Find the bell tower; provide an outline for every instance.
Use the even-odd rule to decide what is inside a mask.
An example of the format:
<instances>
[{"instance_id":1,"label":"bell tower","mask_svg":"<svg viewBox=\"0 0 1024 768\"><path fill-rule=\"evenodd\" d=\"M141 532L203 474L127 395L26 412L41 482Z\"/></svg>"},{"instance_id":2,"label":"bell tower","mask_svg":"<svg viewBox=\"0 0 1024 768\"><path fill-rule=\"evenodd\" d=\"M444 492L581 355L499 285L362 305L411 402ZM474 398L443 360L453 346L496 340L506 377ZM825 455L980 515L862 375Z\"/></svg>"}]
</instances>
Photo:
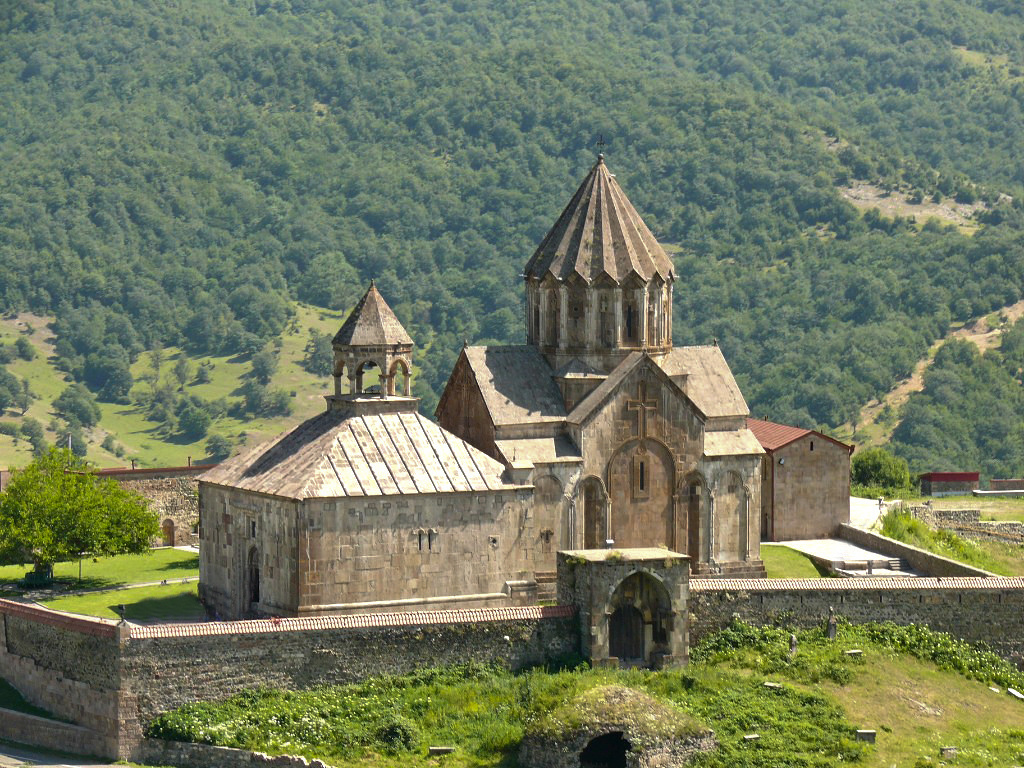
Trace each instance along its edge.
<instances>
[{"instance_id":1,"label":"bell tower","mask_svg":"<svg viewBox=\"0 0 1024 768\"><path fill-rule=\"evenodd\" d=\"M369 287L331 342L334 352L334 396L328 398L331 404L351 402L368 398L416 400L411 396L411 369L413 341L375 286L372 280Z\"/></svg>"},{"instance_id":2,"label":"bell tower","mask_svg":"<svg viewBox=\"0 0 1024 768\"><path fill-rule=\"evenodd\" d=\"M537 346L557 372L576 358L590 368L605 373L612 371L630 352L642 351L656 357L672 349L672 295L675 276L672 261L645 224L600 156L591 170L523 270L526 284L527 343Z\"/></svg>"}]
</instances>

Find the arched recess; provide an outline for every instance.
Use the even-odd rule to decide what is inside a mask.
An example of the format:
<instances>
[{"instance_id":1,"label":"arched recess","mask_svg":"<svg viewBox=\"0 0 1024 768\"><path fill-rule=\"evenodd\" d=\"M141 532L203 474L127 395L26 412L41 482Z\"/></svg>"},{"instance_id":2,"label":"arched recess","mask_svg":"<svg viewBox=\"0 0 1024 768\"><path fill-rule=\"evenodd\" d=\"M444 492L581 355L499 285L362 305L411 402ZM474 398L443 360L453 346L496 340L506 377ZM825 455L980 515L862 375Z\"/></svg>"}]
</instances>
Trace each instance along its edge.
<instances>
[{"instance_id":1,"label":"arched recess","mask_svg":"<svg viewBox=\"0 0 1024 768\"><path fill-rule=\"evenodd\" d=\"M580 482L580 489L579 496L582 500L583 520L583 548L588 549L603 548L607 537L606 526L608 497L604 484L599 477L589 476Z\"/></svg>"},{"instance_id":2,"label":"arched recess","mask_svg":"<svg viewBox=\"0 0 1024 768\"><path fill-rule=\"evenodd\" d=\"M381 386L380 379L384 376L383 372L383 368L377 361L371 360L364 360L355 368L353 393L367 393L373 387Z\"/></svg>"},{"instance_id":3,"label":"arched recess","mask_svg":"<svg viewBox=\"0 0 1024 768\"><path fill-rule=\"evenodd\" d=\"M610 532L617 548L660 546L672 548L675 544L673 532L673 490L676 486L674 459L668 448L657 440L647 438L628 441L617 450L608 463L607 472L610 503Z\"/></svg>"},{"instance_id":4,"label":"arched recess","mask_svg":"<svg viewBox=\"0 0 1024 768\"><path fill-rule=\"evenodd\" d=\"M260 559L259 550L254 546L250 548L247 559L246 584L245 594L247 599L247 608L260 602L261 593L260 574Z\"/></svg>"},{"instance_id":5,"label":"arched recess","mask_svg":"<svg viewBox=\"0 0 1024 768\"><path fill-rule=\"evenodd\" d=\"M567 331L568 335L567 346L574 348L580 348L585 347L589 339L588 326L588 289L586 283L580 278L574 279L570 278L567 303Z\"/></svg>"},{"instance_id":6,"label":"arched recess","mask_svg":"<svg viewBox=\"0 0 1024 768\"><path fill-rule=\"evenodd\" d=\"M686 476L680 495L684 505L685 529L684 539L686 546L685 550L690 559L691 569L695 569L698 563L708 561L710 554L708 550L709 543L708 518L710 506L710 496L706 480L700 473L692 472Z\"/></svg>"},{"instance_id":7,"label":"arched recess","mask_svg":"<svg viewBox=\"0 0 1024 768\"><path fill-rule=\"evenodd\" d=\"M387 379L387 387L386 391L388 395L393 396L400 392L402 395L407 397L411 395L411 379L409 370L405 361L400 358L396 358L392 364Z\"/></svg>"},{"instance_id":8,"label":"arched recess","mask_svg":"<svg viewBox=\"0 0 1024 768\"><path fill-rule=\"evenodd\" d=\"M669 592L660 580L643 571L637 571L623 579L616 587L611 596L606 612L608 619L609 656L618 658L622 666L651 665L654 655L668 653L674 620Z\"/></svg>"}]
</instances>

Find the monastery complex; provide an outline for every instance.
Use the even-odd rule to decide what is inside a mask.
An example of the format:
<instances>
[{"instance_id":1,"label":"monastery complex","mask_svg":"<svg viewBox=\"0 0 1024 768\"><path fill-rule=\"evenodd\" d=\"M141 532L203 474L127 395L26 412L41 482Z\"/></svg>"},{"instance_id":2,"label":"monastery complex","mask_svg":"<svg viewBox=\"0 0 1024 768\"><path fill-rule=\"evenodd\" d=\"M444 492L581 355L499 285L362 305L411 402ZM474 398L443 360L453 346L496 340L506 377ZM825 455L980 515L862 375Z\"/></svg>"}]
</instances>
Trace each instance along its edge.
<instances>
[{"instance_id":1,"label":"monastery complex","mask_svg":"<svg viewBox=\"0 0 1024 768\"><path fill-rule=\"evenodd\" d=\"M282 616L526 605L552 599L573 600L562 582L575 565L588 565L587 589L604 589L595 610L610 617L596 631L608 655L676 657L685 639L685 591L688 576L762 578L761 539L826 537L848 518L849 448L828 439L806 430L770 435L767 449L751 426L765 435L781 425L750 421L747 404L718 345L677 347L671 342L674 266L600 157L524 268L526 345L464 347L437 406L435 422L419 414L409 383L414 343L373 283L334 338L334 386L324 411L271 442L246 451L208 472L200 480L201 597L217 617ZM604 561L644 563L630 569L600 567ZM363 376L374 368L381 383L368 386Z\"/></svg>"}]
</instances>

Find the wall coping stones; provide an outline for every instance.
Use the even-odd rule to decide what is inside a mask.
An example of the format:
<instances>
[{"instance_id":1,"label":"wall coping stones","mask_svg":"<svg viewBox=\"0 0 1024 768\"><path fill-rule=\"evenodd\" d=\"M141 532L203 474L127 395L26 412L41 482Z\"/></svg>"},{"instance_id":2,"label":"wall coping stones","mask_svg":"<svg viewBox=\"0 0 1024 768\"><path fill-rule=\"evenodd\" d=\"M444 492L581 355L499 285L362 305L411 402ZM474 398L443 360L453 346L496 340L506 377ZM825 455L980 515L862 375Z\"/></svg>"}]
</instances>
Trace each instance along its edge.
<instances>
[{"instance_id":1,"label":"wall coping stones","mask_svg":"<svg viewBox=\"0 0 1024 768\"><path fill-rule=\"evenodd\" d=\"M921 577L915 578L860 577L839 579L690 579L690 591L707 593L737 591L782 592L796 590L816 592L830 592L884 590L975 590L1024 590L1024 577Z\"/></svg>"},{"instance_id":2,"label":"wall coping stones","mask_svg":"<svg viewBox=\"0 0 1024 768\"><path fill-rule=\"evenodd\" d=\"M525 606L482 609L349 615L338 615L314 617L178 624L134 625L130 627L130 639L140 639L245 634L259 634L319 630L400 627L432 625L550 619L572 617L577 610L572 606Z\"/></svg>"},{"instance_id":3,"label":"wall coping stones","mask_svg":"<svg viewBox=\"0 0 1024 768\"><path fill-rule=\"evenodd\" d=\"M113 620L78 615L55 611L40 605L28 604L4 599L0 599L0 614L19 617L58 628L103 638L116 638L118 634L118 622Z\"/></svg>"}]
</instances>

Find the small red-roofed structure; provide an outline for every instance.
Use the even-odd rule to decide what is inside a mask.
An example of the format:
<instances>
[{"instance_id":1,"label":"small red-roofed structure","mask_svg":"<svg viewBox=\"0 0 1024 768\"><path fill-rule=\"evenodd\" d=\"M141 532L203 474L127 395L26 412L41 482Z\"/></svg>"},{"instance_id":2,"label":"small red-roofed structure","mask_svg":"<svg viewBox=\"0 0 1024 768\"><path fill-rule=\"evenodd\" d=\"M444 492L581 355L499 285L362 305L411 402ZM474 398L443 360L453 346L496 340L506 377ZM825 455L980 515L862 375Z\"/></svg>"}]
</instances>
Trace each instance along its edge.
<instances>
[{"instance_id":1,"label":"small red-roofed structure","mask_svg":"<svg viewBox=\"0 0 1024 768\"><path fill-rule=\"evenodd\" d=\"M980 472L931 472L920 475L920 479L922 494L928 496L942 496L968 494L979 488Z\"/></svg>"}]
</instances>

